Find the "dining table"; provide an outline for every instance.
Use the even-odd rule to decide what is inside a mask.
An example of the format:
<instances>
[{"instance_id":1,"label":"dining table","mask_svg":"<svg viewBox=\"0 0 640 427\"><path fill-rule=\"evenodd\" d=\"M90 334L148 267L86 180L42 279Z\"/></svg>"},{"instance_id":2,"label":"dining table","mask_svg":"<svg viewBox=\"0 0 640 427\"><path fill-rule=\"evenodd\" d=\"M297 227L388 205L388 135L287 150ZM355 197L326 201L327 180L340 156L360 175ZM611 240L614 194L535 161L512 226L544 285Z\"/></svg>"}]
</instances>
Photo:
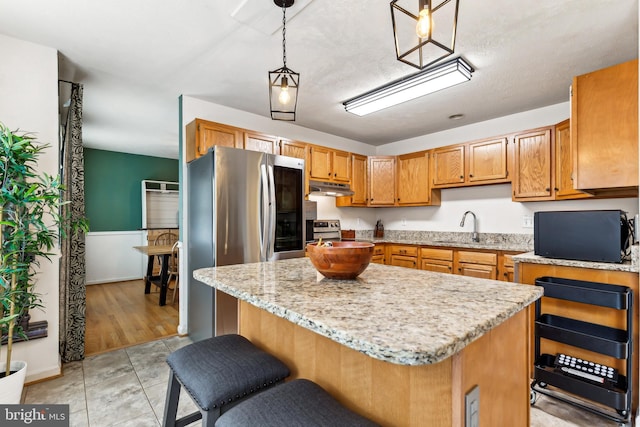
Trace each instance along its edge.
<instances>
[{"instance_id":1,"label":"dining table","mask_svg":"<svg viewBox=\"0 0 640 427\"><path fill-rule=\"evenodd\" d=\"M160 288L159 303L160 307L166 305L166 298L168 286L168 270L169 260L172 253L173 245L148 245L144 246L133 246L134 249L148 256L147 270L145 278L145 295L150 293L152 283L157 284ZM154 275L153 273L155 260L157 258L161 258L161 266L159 275Z\"/></svg>"}]
</instances>

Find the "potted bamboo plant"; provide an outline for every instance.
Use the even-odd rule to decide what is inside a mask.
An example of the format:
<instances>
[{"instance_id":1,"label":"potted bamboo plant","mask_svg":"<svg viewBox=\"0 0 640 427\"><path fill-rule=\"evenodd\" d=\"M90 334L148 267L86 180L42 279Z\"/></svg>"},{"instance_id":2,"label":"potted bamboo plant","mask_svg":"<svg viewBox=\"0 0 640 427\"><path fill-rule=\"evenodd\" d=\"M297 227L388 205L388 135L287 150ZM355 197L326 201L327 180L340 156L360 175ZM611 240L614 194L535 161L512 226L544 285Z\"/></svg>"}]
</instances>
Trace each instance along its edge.
<instances>
[{"instance_id":1,"label":"potted bamboo plant","mask_svg":"<svg viewBox=\"0 0 640 427\"><path fill-rule=\"evenodd\" d=\"M59 178L36 170L39 154L50 145L37 143L31 134L13 132L0 122L0 246L1 250L0 279L0 336L6 337L6 362L0 362L0 403L19 403L26 372L26 362L11 360L14 337L27 338L21 320L28 315L29 310L41 306L41 299L34 289L38 267L43 259L50 260L51 252L59 238L64 236L70 228L84 231L88 229L85 219L73 223L59 214L62 203L61 193L64 189ZM10 387L20 387L11 395L2 396ZM15 386L4 383L17 382Z\"/></svg>"}]
</instances>

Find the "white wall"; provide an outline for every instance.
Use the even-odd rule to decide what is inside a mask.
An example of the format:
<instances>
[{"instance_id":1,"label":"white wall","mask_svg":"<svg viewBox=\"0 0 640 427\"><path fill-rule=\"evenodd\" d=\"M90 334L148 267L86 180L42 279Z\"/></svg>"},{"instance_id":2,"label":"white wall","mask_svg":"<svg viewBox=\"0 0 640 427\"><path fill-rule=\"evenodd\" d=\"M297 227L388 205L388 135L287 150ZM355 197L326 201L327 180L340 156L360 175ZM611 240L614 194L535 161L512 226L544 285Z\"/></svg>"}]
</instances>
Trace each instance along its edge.
<instances>
[{"instance_id":1,"label":"white wall","mask_svg":"<svg viewBox=\"0 0 640 427\"><path fill-rule=\"evenodd\" d=\"M0 51L2 55L0 62L0 120L12 130L18 129L34 132L40 142L48 143L52 146L41 155L37 168L55 176L58 168L58 64L57 50L0 35ZM14 360L26 360L28 364L27 382L56 375L62 370L58 352L59 318L58 306L59 302L59 254L54 250L53 262L42 261L35 290L42 295L44 310L31 310L32 321L48 320L48 337L27 342L15 344L12 356ZM3 345L0 349L0 357L4 358L6 349Z\"/></svg>"},{"instance_id":2,"label":"white wall","mask_svg":"<svg viewBox=\"0 0 640 427\"><path fill-rule=\"evenodd\" d=\"M86 285L132 280L137 280L145 276L148 257L137 251L132 247L147 245L146 234L142 231L116 231L112 232L87 232L85 245L86 251Z\"/></svg>"}]
</instances>

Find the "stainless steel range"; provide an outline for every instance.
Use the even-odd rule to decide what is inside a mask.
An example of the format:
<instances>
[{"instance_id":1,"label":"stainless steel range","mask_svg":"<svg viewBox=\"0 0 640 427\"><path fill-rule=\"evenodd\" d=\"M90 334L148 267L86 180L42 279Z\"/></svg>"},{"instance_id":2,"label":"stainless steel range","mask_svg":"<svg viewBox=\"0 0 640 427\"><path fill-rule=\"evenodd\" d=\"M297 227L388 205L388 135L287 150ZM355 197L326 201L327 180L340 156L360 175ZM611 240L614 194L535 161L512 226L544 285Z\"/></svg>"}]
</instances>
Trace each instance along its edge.
<instances>
[{"instance_id":1,"label":"stainless steel range","mask_svg":"<svg viewBox=\"0 0 640 427\"><path fill-rule=\"evenodd\" d=\"M320 239L327 240L337 241L341 240L341 235L340 220L335 219L333 220L313 220L313 240L316 241Z\"/></svg>"}]
</instances>

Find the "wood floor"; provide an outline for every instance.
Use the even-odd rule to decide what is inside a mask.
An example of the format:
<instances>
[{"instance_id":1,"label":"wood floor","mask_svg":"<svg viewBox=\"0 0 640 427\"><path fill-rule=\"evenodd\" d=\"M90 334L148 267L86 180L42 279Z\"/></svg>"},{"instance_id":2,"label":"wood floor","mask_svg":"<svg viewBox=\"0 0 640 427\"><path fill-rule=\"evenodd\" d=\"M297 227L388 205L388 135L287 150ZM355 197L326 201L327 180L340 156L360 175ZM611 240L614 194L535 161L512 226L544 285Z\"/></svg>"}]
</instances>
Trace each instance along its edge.
<instances>
[{"instance_id":1,"label":"wood floor","mask_svg":"<svg viewBox=\"0 0 640 427\"><path fill-rule=\"evenodd\" d=\"M162 307L158 305L159 295L158 288L152 285L151 294L144 294L144 280L139 280L92 285L86 287L86 316L85 357L178 334L177 329L179 321L179 302L177 297L172 305L171 300L173 291L169 290L167 296L167 304ZM169 287L174 287L172 282Z\"/></svg>"}]
</instances>

